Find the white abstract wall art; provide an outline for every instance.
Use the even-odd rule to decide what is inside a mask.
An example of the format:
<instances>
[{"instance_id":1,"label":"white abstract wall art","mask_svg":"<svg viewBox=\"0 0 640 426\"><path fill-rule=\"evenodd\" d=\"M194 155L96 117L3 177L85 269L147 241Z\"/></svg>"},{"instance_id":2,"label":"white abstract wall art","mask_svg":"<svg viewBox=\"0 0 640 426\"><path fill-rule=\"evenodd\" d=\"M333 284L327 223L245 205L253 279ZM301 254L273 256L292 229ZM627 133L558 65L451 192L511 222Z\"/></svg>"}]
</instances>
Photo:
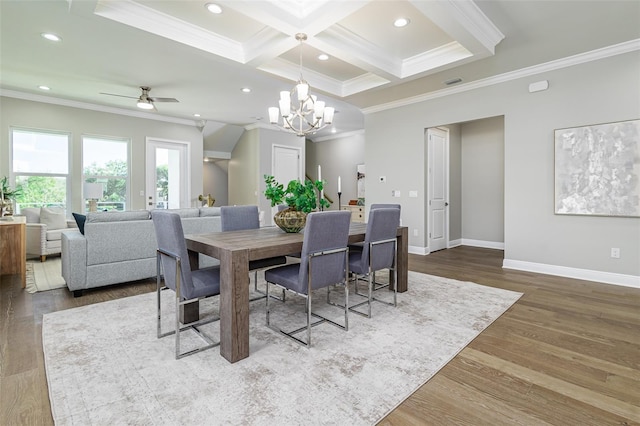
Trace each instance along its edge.
<instances>
[{"instance_id":1,"label":"white abstract wall art","mask_svg":"<svg viewBox=\"0 0 640 426\"><path fill-rule=\"evenodd\" d=\"M624 121L555 130L555 214L634 217L640 217L640 120Z\"/></svg>"}]
</instances>

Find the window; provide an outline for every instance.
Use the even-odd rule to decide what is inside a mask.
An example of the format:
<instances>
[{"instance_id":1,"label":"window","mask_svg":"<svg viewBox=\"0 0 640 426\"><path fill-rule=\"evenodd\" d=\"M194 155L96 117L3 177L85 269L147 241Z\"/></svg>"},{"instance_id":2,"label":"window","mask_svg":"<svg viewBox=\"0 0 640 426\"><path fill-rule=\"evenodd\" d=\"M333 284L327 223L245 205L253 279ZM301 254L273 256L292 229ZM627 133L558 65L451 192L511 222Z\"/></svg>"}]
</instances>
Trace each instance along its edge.
<instances>
[{"instance_id":1,"label":"window","mask_svg":"<svg viewBox=\"0 0 640 426\"><path fill-rule=\"evenodd\" d=\"M22 208L33 207L60 207L66 210L69 200L69 157L70 135L65 133L31 130L12 128L11 133L12 159L12 170L16 186L22 187L23 192L16 200L18 214Z\"/></svg>"},{"instance_id":2,"label":"window","mask_svg":"<svg viewBox=\"0 0 640 426\"><path fill-rule=\"evenodd\" d=\"M92 199L97 200L97 210L114 210L125 211L127 206L129 197L129 166L128 161L129 141L125 139L114 139L99 137L93 137L83 136L83 188L85 201ZM96 186L99 190L97 194L92 193ZM87 203L85 210L89 210ZM87 185L85 184L99 184L97 185Z\"/></svg>"}]
</instances>

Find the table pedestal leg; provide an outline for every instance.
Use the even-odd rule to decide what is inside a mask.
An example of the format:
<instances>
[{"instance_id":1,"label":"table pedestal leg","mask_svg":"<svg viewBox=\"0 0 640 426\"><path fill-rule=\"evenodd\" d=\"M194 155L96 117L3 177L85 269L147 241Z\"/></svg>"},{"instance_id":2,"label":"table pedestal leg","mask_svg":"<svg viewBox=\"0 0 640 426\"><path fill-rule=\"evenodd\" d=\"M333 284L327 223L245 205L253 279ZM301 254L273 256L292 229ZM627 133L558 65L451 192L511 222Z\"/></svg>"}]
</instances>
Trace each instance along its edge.
<instances>
[{"instance_id":1,"label":"table pedestal leg","mask_svg":"<svg viewBox=\"0 0 640 426\"><path fill-rule=\"evenodd\" d=\"M231 363L236 362L249 356L249 291L248 250L222 250L220 257L221 290L220 297L220 354Z\"/></svg>"}]
</instances>

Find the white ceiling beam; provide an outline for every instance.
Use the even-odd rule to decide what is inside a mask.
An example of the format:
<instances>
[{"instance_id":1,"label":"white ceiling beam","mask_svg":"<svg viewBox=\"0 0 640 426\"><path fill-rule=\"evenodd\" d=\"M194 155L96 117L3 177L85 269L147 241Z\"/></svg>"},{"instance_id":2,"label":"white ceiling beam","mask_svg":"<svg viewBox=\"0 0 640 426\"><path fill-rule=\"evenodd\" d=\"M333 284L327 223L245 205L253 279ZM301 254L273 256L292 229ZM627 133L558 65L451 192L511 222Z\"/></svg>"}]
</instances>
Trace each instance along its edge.
<instances>
[{"instance_id":1,"label":"white ceiling beam","mask_svg":"<svg viewBox=\"0 0 640 426\"><path fill-rule=\"evenodd\" d=\"M434 1L409 0L414 6L452 38L457 41L469 51L479 58L495 54L495 47L505 36L478 7L473 1L444 0Z\"/></svg>"},{"instance_id":2,"label":"white ceiling beam","mask_svg":"<svg viewBox=\"0 0 640 426\"><path fill-rule=\"evenodd\" d=\"M99 0L95 10L95 14L166 38L241 63L245 63L244 52L240 43L231 39L201 28L130 0Z\"/></svg>"}]
</instances>

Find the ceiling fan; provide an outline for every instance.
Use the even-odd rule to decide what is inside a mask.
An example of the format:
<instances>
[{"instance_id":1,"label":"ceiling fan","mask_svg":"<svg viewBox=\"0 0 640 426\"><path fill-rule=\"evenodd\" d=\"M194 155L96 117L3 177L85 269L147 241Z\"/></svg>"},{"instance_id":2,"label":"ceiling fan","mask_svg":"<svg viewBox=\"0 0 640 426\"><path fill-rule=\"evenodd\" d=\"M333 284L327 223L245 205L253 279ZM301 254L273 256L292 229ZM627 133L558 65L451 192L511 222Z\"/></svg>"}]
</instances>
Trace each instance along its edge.
<instances>
[{"instance_id":1,"label":"ceiling fan","mask_svg":"<svg viewBox=\"0 0 640 426\"><path fill-rule=\"evenodd\" d=\"M138 99L137 106L142 109L150 110L155 108L153 102L180 102L174 98L166 98L154 97L148 96L151 88L146 86L141 86L140 88L142 92L140 97L135 97L124 95L108 93L101 92L101 94L113 96L124 97L134 99Z\"/></svg>"}]
</instances>

